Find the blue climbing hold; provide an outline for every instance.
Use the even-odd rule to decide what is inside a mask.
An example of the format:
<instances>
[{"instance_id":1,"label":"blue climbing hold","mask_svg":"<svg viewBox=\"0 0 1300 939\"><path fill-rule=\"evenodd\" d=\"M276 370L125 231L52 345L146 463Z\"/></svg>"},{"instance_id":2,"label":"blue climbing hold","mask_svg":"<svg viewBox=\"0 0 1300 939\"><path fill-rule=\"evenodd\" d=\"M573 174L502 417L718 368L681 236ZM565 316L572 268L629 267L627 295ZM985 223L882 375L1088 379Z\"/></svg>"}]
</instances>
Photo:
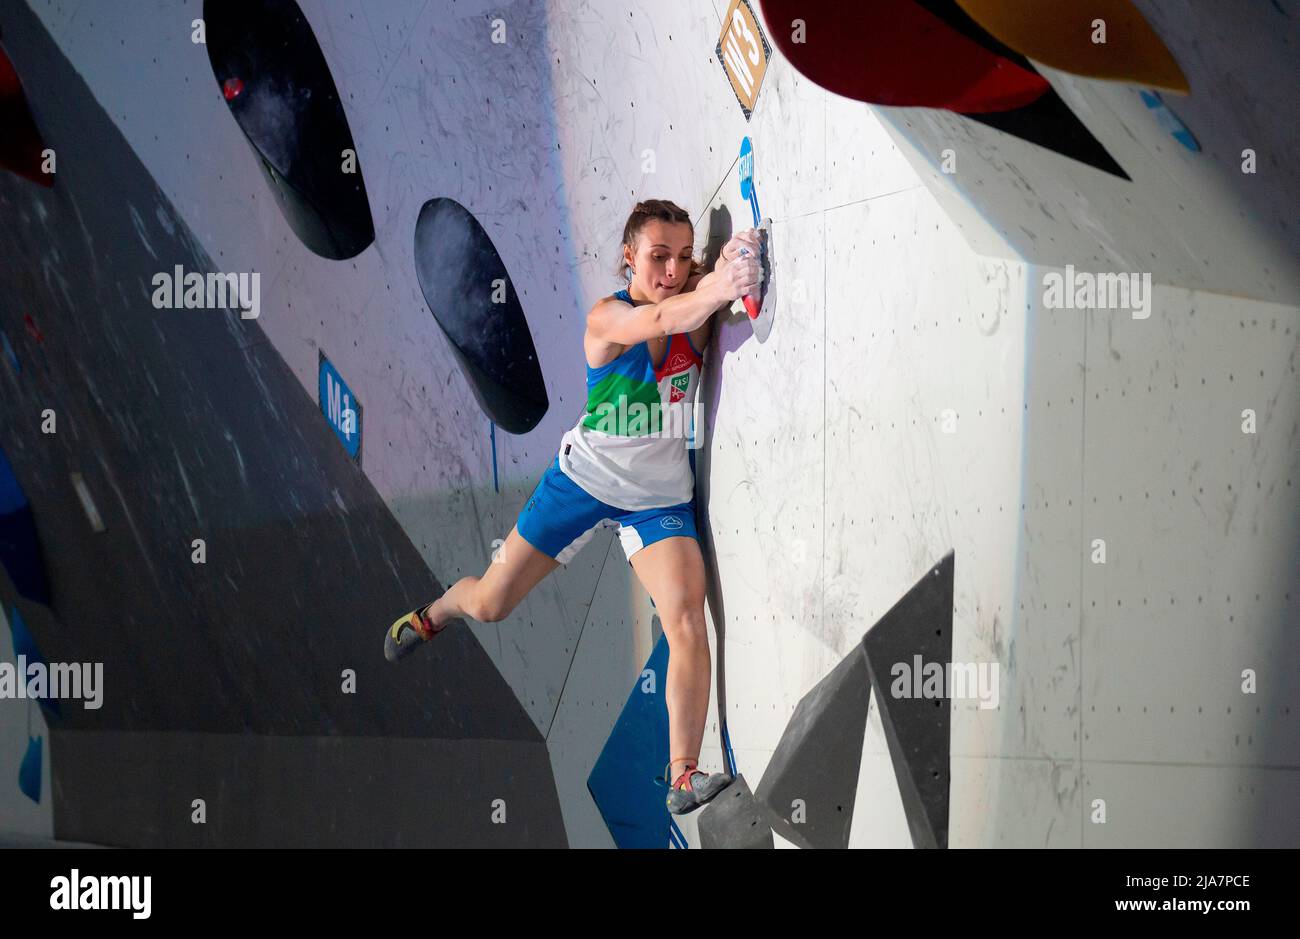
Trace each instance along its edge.
<instances>
[{"instance_id":1,"label":"blue climbing hold","mask_svg":"<svg viewBox=\"0 0 1300 939\"><path fill-rule=\"evenodd\" d=\"M43 742L41 737L29 737L26 751L19 767L18 784L21 792L35 803L40 804L42 771Z\"/></svg>"},{"instance_id":2,"label":"blue climbing hold","mask_svg":"<svg viewBox=\"0 0 1300 939\"><path fill-rule=\"evenodd\" d=\"M0 447L0 563L8 573L18 593L25 598L48 606L51 599L49 582L41 555L36 527L30 504L12 469L4 450Z\"/></svg>"},{"instance_id":3,"label":"blue climbing hold","mask_svg":"<svg viewBox=\"0 0 1300 939\"><path fill-rule=\"evenodd\" d=\"M21 366L14 350L6 334L0 330L0 344L6 357L10 362L16 373L21 373Z\"/></svg>"},{"instance_id":4,"label":"blue climbing hold","mask_svg":"<svg viewBox=\"0 0 1300 939\"><path fill-rule=\"evenodd\" d=\"M1188 150L1194 152L1200 152L1199 142L1183 123L1164 103L1160 95L1153 91L1140 91L1139 93L1144 103L1153 113L1161 127Z\"/></svg>"}]
</instances>

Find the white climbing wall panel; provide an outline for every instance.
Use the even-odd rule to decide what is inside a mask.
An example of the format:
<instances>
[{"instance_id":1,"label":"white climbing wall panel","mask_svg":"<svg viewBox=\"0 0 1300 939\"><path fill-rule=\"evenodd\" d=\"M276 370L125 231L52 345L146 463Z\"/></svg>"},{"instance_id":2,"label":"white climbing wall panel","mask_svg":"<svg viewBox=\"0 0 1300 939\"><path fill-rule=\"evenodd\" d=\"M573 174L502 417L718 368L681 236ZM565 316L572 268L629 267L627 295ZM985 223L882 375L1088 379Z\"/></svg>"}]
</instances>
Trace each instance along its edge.
<instances>
[{"instance_id":1,"label":"white climbing wall panel","mask_svg":"<svg viewBox=\"0 0 1300 939\"><path fill-rule=\"evenodd\" d=\"M352 262L312 257L287 228L214 86L204 50L189 41L200 0L35 0L31 3L216 265L264 273L262 330L314 397L318 349L328 354L365 404L364 470L443 583L482 570L583 405L583 313L618 285L612 275L623 219L638 198L670 197L695 213L700 250L712 219L748 226L734 164L742 135L754 139L757 191L771 227L781 298L763 343L742 313L721 323L709 351L704 393L710 416L699 466L701 516L716 582L708 606L718 667L702 761L717 767L720 691L738 765L754 789L797 703L936 560L955 548L954 658L1000 665L999 707L953 702L950 823L952 846L1273 846L1300 842L1300 698L1288 670L1300 651L1296 510L1300 270L1282 213L1295 204L1294 147L1248 200L1231 174L1243 134L1267 152L1288 132L1249 86L1246 106L1210 93L1225 66L1251 55L1248 30L1151 14L1180 58L1197 36L1212 36L1185 63L1195 94L1170 101L1206 147L1195 155L1164 138L1131 88L1048 73L1056 89L1135 178L1128 184L948 113L869 107L822 92L775 53L751 122L745 121L713 55L725 2L458 3L450 13L422 0L301 0L337 80L365 170L378 240ZM585 779L651 647L653 610L618 548L604 532L505 621L472 628L549 742L571 845L610 845ZM497 434L499 492L494 489L488 426L421 298L410 257L415 214L434 195L457 198L485 225L518 287L546 379L552 410L529 435ZM1149 271L1157 284L1149 319L1112 309L1047 310L1042 278L1065 267ZM851 842L861 848L910 844L877 713L867 729ZM5 822L36 833L46 821L4 811ZM958 173L938 172L943 148L956 149ZM491 42L492 18L504 20L508 42ZM1257 673L1258 693L1241 693L1245 669ZM375 610L376 630L402 611Z\"/></svg>"}]
</instances>

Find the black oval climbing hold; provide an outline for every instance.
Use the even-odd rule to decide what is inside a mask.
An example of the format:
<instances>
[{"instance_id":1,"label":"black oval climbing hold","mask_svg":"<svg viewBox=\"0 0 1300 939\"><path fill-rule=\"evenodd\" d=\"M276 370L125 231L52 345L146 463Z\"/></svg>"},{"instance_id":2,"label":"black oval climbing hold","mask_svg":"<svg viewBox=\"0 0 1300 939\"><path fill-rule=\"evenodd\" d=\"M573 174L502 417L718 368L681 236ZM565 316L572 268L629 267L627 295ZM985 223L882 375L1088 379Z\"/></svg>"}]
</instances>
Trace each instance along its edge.
<instances>
[{"instance_id":1,"label":"black oval climbing hold","mask_svg":"<svg viewBox=\"0 0 1300 939\"><path fill-rule=\"evenodd\" d=\"M486 231L466 208L450 198L434 198L423 205L416 225L414 243L416 273L427 305L449 341L480 406L491 420L508 432L522 435L537 425L550 405L537 354L522 307L502 260Z\"/></svg>"},{"instance_id":2,"label":"black oval climbing hold","mask_svg":"<svg viewBox=\"0 0 1300 939\"><path fill-rule=\"evenodd\" d=\"M260 165L285 218L306 247L317 254L336 261L354 257L374 241L374 227L361 170L354 156L347 167L345 153L356 149L330 70L312 29L295 0L204 0L207 48L214 75L235 120L258 155Z\"/></svg>"}]
</instances>

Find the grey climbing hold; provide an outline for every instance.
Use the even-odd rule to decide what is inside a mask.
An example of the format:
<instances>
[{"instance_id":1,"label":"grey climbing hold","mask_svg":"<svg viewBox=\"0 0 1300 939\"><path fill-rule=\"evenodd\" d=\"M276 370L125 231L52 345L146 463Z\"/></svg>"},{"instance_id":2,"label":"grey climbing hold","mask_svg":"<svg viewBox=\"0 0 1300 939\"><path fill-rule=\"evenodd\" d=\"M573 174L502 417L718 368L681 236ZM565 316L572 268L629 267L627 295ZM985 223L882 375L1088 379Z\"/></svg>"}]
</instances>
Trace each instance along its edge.
<instances>
[{"instance_id":1,"label":"grey climbing hold","mask_svg":"<svg viewBox=\"0 0 1300 939\"><path fill-rule=\"evenodd\" d=\"M864 647L859 644L837 666L800 700L760 781L756 796L772 812L774 828L779 835L804 848L847 848L858 783L871 688Z\"/></svg>"},{"instance_id":2,"label":"grey climbing hold","mask_svg":"<svg viewBox=\"0 0 1300 939\"><path fill-rule=\"evenodd\" d=\"M702 811L698 827L701 847L706 849L721 848L774 848L770 816L767 810L754 796L742 775L737 775L735 781L725 790L716 796Z\"/></svg>"},{"instance_id":3,"label":"grey climbing hold","mask_svg":"<svg viewBox=\"0 0 1300 939\"><path fill-rule=\"evenodd\" d=\"M863 637L870 679L878 691L876 697L914 847L947 847L949 790L950 702L946 685L942 686L940 696L894 695L891 683L892 669L901 662L910 672L936 663L946 672L951 660L954 569L954 553L950 550ZM918 674L915 685L922 683Z\"/></svg>"}]
</instances>

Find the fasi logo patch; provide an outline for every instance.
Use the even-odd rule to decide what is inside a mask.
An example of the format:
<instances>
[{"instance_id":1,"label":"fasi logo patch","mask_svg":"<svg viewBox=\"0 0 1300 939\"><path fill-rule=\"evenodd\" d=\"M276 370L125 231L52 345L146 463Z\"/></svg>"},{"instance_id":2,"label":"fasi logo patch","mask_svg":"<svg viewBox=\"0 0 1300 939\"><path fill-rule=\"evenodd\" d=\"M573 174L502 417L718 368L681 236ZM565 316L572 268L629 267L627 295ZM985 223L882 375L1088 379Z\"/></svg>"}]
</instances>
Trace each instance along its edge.
<instances>
[{"instance_id":1,"label":"fasi logo patch","mask_svg":"<svg viewBox=\"0 0 1300 939\"><path fill-rule=\"evenodd\" d=\"M690 372L670 378L670 403L676 402L684 398L690 382Z\"/></svg>"}]
</instances>

